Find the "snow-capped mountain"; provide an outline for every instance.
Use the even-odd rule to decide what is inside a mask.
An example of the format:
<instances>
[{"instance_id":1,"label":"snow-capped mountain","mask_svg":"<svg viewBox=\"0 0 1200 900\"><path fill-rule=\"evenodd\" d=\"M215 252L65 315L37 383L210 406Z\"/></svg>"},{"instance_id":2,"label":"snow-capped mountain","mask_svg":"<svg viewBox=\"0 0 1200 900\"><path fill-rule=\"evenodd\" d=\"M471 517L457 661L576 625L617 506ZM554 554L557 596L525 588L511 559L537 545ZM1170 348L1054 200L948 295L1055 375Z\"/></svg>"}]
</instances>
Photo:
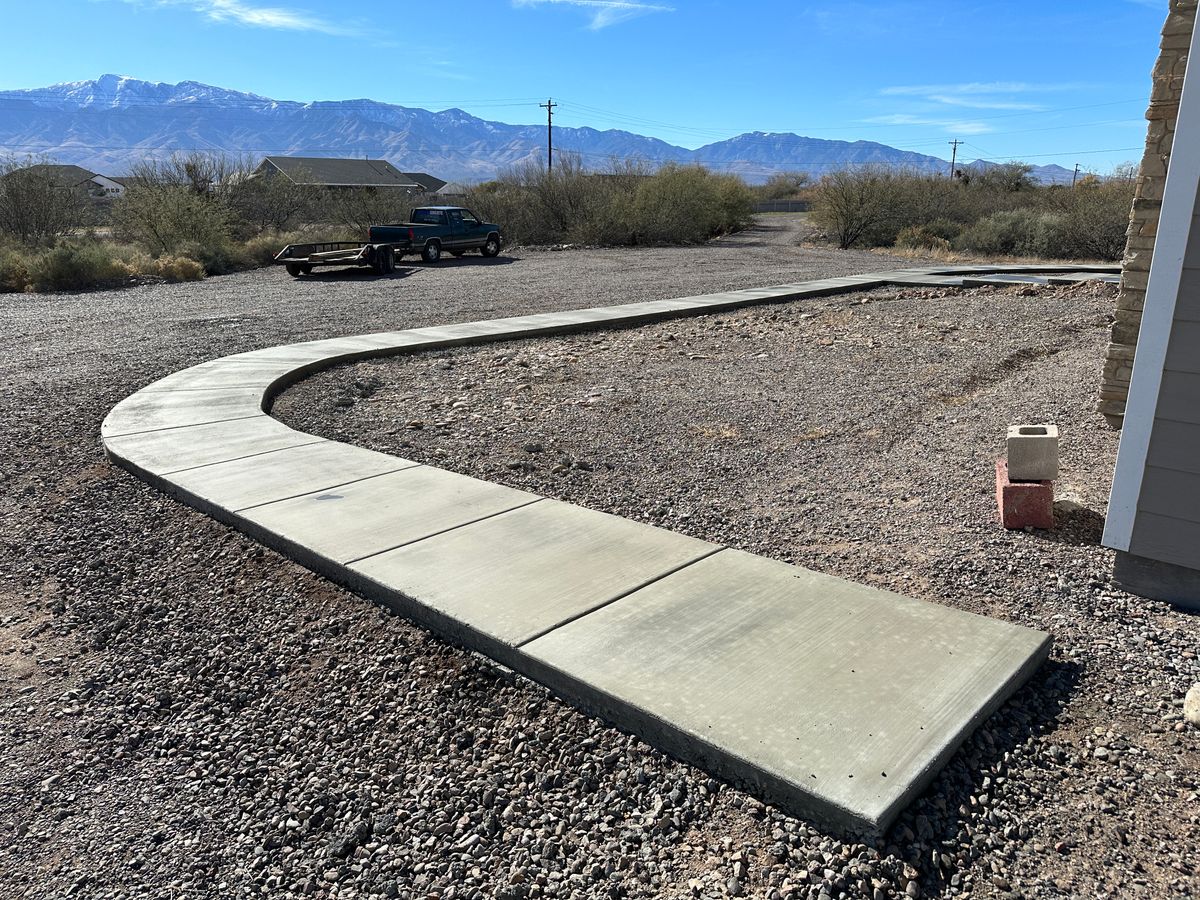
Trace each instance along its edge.
<instances>
[{"instance_id":1,"label":"snow-capped mountain","mask_svg":"<svg viewBox=\"0 0 1200 900\"><path fill-rule=\"evenodd\" d=\"M110 175L125 174L137 160L179 149L208 149L246 155L366 156L390 160L404 171L427 171L446 180L470 182L488 179L508 167L544 155L545 125L516 125L484 120L456 108L436 112L381 103L370 99L310 102L283 101L189 81L166 85L112 74L95 80L60 84L40 89L0 91L0 153L45 155ZM815 175L844 164L883 163L931 171L946 171L947 161L874 143L821 140L790 134L751 133L691 150L630 132L554 126L555 149L579 153L587 167L604 168L610 160L637 159L653 164L668 162L697 162L759 182L782 171L807 171Z\"/></svg>"}]
</instances>

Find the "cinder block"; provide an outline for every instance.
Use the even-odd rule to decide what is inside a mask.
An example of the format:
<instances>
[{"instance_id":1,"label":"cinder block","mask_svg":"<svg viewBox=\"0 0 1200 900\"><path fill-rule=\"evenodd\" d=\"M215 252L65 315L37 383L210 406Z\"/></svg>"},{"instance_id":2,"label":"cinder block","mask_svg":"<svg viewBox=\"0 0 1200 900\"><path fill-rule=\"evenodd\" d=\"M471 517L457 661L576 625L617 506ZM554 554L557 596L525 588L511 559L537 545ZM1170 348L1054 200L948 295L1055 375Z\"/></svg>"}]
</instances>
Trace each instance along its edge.
<instances>
[{"instance_id":1,"label":"cinder block","mask_svg":"<svg viewBox=\"0 0 1200 900\"><path fill-rule=\"evenodd\" d=\"M996 462L996 495L1001 524L1008 529L1022 529L1028 527L1048 530L1054 528L1054 494L1052 481L1047 480L1032 482L1011 482L1006 462L1002 459Z\"/></svg>"},{"instance_id":2,"label":"cinder block","mask_svg":"<svg viewBox=\"0 0 1200 900\"><path fill-rule=\"evenodd\" d=\"M1059 470L1058 447L1058 430L1056 425L1015 425L1008 428L1007 439L1007 466L1009 478L1014 481L1040 481L1057 479Z\"/></svg>"}]
</instances>

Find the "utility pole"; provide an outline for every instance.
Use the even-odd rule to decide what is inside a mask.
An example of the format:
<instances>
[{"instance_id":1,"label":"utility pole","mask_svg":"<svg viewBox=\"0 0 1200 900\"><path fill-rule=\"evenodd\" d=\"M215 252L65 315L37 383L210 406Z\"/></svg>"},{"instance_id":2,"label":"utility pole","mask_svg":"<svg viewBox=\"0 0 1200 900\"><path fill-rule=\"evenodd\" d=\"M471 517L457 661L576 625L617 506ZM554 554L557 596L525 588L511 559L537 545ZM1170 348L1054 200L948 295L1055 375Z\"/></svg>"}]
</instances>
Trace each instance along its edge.
<instances>
[{"instance_id":1,"label":"utility pole","mask_svg":"<svg viewBox=\"0 0 1200 900\"><path fill-rule=\"evenodd\" d=\"M1076 187L1076 183L1078 176L1080 168L1080 164L1076 162L1074 169L1072 180L1072 188Z\"/></svg>"},{"instance_id":2,"label":"utility pole","mask_svg":"<svg viewBox=\"0 0 1200 900\"><path fill-rule=\"evenodd\" d=\"M956 139L949 142L952 147L952 158L950 172L950 177L954 177L956 169L956 163L957 149L963 142L957 139Z\"/></svg>"},{"instance_id":3,"label":"utility pole","mask_svg":"<svg viewBox=\"0 0 1200 900\"><path fill-rule=\"evenodd\" d=\"M547 103L538 105L547 110L547 172L552 171L552 124L553 110L558 104L554 103L552 98L548 98Z\"/></svg>"}]
</instances>

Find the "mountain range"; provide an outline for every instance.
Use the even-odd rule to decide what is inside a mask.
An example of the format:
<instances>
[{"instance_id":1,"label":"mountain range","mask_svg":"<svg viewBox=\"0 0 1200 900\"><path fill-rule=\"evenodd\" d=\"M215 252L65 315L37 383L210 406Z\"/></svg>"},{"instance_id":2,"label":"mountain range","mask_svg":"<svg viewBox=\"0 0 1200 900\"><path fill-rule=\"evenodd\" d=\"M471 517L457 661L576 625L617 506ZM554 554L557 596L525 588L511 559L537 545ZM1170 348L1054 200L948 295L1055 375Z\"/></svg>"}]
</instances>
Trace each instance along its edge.
<instances>
[{"instance_id":1,"label":"mountain range","mask_svg":"<svg viewBox=\"0 0 1200 900\"><path fill-rule=\"evenodd\" d=\"M288 155L383 158L405 171L425 171L448 181L478 182L526 160L545 159L545 125L515 125L478 118L456 108L436 112L363 99L304 103L284 101L190 81L167 85L110 74L97 79L34 89L0 91L0 154L47 156L109 175L125 175L137 161L172 150L207 149L251 156ZM881 164L934 172L947 172L948 161L871 142L822 140L786 133L747 133L692 150L628 131L554 126L554 150L578 153L587 168L604 169L611 160L639 159L653 165L667 162L700 163L718 171L735 173L756 184L779 172L806 171L813 175L846 165ZM1070 182L1072 172L1056 165L1035 168L1033 176L1047 183Z\"/></svg>"}]
</instances>

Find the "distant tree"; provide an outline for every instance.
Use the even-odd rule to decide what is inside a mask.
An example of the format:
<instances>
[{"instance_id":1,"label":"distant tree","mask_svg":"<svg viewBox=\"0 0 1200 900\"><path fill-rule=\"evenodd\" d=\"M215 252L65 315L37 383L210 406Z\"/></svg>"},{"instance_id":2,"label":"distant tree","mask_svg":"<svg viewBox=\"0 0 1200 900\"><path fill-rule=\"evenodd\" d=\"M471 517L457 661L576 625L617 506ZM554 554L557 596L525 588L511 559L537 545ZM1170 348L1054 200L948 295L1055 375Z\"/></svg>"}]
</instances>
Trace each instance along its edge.
<instances>
[{"instance_id":1,"label":"distant tree","mask_svg":"<svg viewBox=\"0 0 1200 900\"><path fill-rule=\"evenodd\" d=\"M334 189L325 194L323 219L348 229L365 239L371 225L403 222L407 220L412 197L406 189L387 187L382 188L364 187Z\"/></svg>"},{"instance_id":2,"label":"distant tree","mask_svg":"<svg viewBox=\"0 0 1200 900\"><path fill-rule=\"evenodd\" d=\"M1033 166L1020 162L1013 162L985 167L974 172L970 180L972 187L976 189L989 189L1012 193L1035 189L1038 183L1032 176Z\"/></svg>"},{"instance_id":3,"label":"distant tree","mask_svg":"<svg viewBox=\"0 0 1200 900\"><path fill-rule=\"evenodd\" d=\"M269 230L284 231L313 218L324 199L320 188L309 184L297 183L294 179L281 174L250 174L230 185L229 198L233 210L251 232L257 234Z\"/></svg>"},{"instance_id":4,"label":"distant tree","mask_svg":"<svg viewBox=\"0 0 1200 900\"><path fill-rule=\"evenodd\" d=\"M51 164L48 160L33 158L20 159L11 156L0 159L0 233L5 233L28 245L44 243L69 233L84 223L89 207L87 193L73 186L65 185L47 166Z\"/></svg>"},{"instance_id":5,"label":"distant tree","mask_svg":"<svg viewBox=\"0 0 1200 900\"><path fill-rule=\"evenodd\" d=\"M810 175L805 172L784 172L774 174L761 186L756 191L761 200L792 199L811 182Z\"/></svg>"},{"instance_id":6,"label":"distant tree","mask_svg":"<svg viewBox=\"0 0 1200 900\"><path fill-rule=\"evenodd\" d=\"M194 152L186 154L175 154L165 159L144 161L134 166L124 194L113 206L113 224L119 233L144 245L155 254L173 252L186 243L206 248L222 247L229 243L238 229L238 218L229 201L232 187L245 177L245 166L223 155Z\"/></svg>"},{"instance_id":7,"label":"distant tree","mask_svg":"<svg viewBox=\"0 0 1200 900\"><path fill-rule=\"evenodd\" d=\"M814 188L812 213L813 221L831 235L842 249L853 247L894 214L894 205L890 202L895 192L897 176L888 169L874 166L835 170L825 175Z\"/></svg>"}]
</instances>

